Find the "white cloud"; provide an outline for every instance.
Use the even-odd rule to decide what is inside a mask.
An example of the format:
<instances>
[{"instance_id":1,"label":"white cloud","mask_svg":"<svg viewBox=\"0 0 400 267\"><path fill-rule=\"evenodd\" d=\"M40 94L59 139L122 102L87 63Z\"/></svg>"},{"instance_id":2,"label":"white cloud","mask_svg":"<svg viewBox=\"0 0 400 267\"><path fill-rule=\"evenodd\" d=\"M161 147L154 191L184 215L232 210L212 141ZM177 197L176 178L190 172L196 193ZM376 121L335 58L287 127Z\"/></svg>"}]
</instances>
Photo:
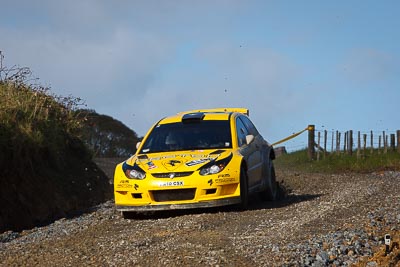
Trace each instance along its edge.
<instances>
[{"instance_id":1,"label":"white cloud","mask_svg":"<svg viewBox=\"0 0 400 267\"><path fill-rule=\"evenodd\" d=\"M295 82L300 74L298 67L283 56L268 49L257 47L244 49L226 44L220 44L213 46L209 46L194 50L192 55L195 59L191 66L184 65L170 72L168 76L154 83L139 102L132 106L132 111L142 120L135 122L135 126L142 135L154 122L165 116L181 111L202 108L227 107L246 107L250 109L252 118L257 121L261 130L265 130L274 121L280 121L276 116L284 117L289 116L299 109L303 109L306 100L303 93L297 92ZM202 66L197 68L197 64Z\"/></svg>"},{"instance_id":2,"label":"white cloud","mask_svg":"<svg viewBox=\"0 0 400 267\"><path fill-rule=\"evenodd\" d=\"M154 78L160 66L170 58L172 46L167 39L153 34L129 31L128 29L116 29L108 39L102 42L80 39L60 33L48 33L40 35L33 33L25 33L23 42L19 41L21 32L11 31L0 29L0 35L10 37L2 44L5 48L3 51L6 56L6 62L12 62L22 66L29 66L37 77L47 84L51 84L55 92L59 94L70 94L88 99L102 97L106 103L117 91L122 95L142 95Z\"/></svg>"}]
</instances>

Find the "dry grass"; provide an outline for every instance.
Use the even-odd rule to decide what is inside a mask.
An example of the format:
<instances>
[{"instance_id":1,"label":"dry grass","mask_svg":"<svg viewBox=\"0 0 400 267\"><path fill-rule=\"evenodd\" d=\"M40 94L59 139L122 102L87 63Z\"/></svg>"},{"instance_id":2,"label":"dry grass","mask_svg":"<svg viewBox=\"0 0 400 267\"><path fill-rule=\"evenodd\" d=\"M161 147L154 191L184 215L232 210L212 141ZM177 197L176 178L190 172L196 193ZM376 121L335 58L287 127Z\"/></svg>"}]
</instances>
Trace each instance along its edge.
<instances>
[{"instance_id":1,"label":"dry grass","mask_svg":"<svg viewBox=\"0 0 400 267\"><path fill-rule=\"evenodd\" d=\"M83 120L82 116L78 116L77 111L79 106L83 105L81 100L73 97L61 97L51 94L50 89L42 86L27 84L28 77L23 76L31 73L17 70L15 75L5 75L0 72L0 149L4 152L0 156L0 166L5 174L8 171L12 172L16 169L33 169L33 165L42 159L47 158L56 161L58 156L65 146L68 139L77 137Z\"/></svg>"},{"instance_id":2,"label":"dry grass","mask_svg":"<svg viewBox=\"0 0 400 267\"><path fill-rule=\"evenodd\" d=\"M337 155L335 154L327 155L326 158L321 157L320 161L314 160L309 160L307 154L307 150L303 150L283 155L277 158L275 161L276 166L285 169L289 169L294 171L307 172L332 173L354 172L363 173L368 173L387 170L400 171L400 153L393 151L389 151L385 154L377 151L361 158L357 158L355 154L351 156L345 154Z\"/></svg>"}]
</instances>

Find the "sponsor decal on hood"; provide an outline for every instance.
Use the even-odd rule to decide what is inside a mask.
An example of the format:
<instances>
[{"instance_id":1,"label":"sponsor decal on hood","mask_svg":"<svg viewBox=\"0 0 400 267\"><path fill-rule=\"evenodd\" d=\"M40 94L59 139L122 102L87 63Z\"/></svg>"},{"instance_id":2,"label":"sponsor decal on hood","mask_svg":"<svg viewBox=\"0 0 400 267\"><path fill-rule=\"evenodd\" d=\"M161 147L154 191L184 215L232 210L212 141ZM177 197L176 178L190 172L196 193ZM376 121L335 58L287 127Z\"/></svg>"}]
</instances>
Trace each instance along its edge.
<instances>
[{"instance_id":1,"label":"sponsor decal on hood","mask_svg":"<svg viewBox=\"0 0 400 267\"><path fill-rule=\"evenodd\" d=\"M157 169L157 172L182 171L186 171L192 169L197 169L202 165L207 164L208 162L216 160L221 157L228 155L231 151L223 150L216 150L209 153L202 151L194 151L178 153L174 152L166 153L155 153L151 155L139 155L137 158L136 163L144 169L153 172L152 170Z\"/></svg>"}]
</instances>

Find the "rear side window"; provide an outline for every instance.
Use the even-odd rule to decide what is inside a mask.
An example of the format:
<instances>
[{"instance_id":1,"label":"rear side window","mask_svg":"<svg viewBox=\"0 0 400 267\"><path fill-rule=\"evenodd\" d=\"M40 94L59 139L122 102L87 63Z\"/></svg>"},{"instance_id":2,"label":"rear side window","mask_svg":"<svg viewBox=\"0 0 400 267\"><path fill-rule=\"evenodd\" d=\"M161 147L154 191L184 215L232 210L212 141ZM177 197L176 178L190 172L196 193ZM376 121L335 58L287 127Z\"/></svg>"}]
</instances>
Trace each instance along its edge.
<instances>
[{"instance_id":1,"label":"rear side window","mask_svg":"<svg viewBox=\"0 0 400 267\"><path fill-rule=\"evenodd\" d=\"M237 118L236 121L236 125L238 142L238 146L240 147L246 144L246 137L249 133L247 129L244 124L240 118Z\"/></svg>"},{"instance_id":2,"label":"rear side window","mask_svg":"<svg viewBox=\"0 0 400 267\"><path fill-rule=\"evenodd\" d=\"M240 118L243 122L247 129L248 129L249 133L255 136L257 136L259 134L255 126L250 120L249 118L245 116L241 116Z\"/></svg>"}]
</instances>

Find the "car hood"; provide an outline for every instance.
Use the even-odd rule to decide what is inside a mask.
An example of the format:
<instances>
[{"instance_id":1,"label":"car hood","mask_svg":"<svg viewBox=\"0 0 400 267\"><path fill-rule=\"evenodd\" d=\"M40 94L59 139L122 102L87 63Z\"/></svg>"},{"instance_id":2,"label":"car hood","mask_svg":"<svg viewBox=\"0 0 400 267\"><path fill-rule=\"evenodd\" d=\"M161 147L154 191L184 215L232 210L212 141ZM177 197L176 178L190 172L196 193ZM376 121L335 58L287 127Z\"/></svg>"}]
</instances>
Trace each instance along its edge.
<instances>
[{"instance_id":1,"label":"car hood","mask_svg":"<svg viewBox=\"0 0 400 267\"><path fill-rule=\"evenodd\" d=\"M139 154L133 159L136 165L146 172L154 173L177 172L185 172L198 170L200 168L204 165L211 161L228 157L232 152L229 150L198 150L194 151L181 151L157 153L145 154Z\"/></svg>"}]
</instances>

